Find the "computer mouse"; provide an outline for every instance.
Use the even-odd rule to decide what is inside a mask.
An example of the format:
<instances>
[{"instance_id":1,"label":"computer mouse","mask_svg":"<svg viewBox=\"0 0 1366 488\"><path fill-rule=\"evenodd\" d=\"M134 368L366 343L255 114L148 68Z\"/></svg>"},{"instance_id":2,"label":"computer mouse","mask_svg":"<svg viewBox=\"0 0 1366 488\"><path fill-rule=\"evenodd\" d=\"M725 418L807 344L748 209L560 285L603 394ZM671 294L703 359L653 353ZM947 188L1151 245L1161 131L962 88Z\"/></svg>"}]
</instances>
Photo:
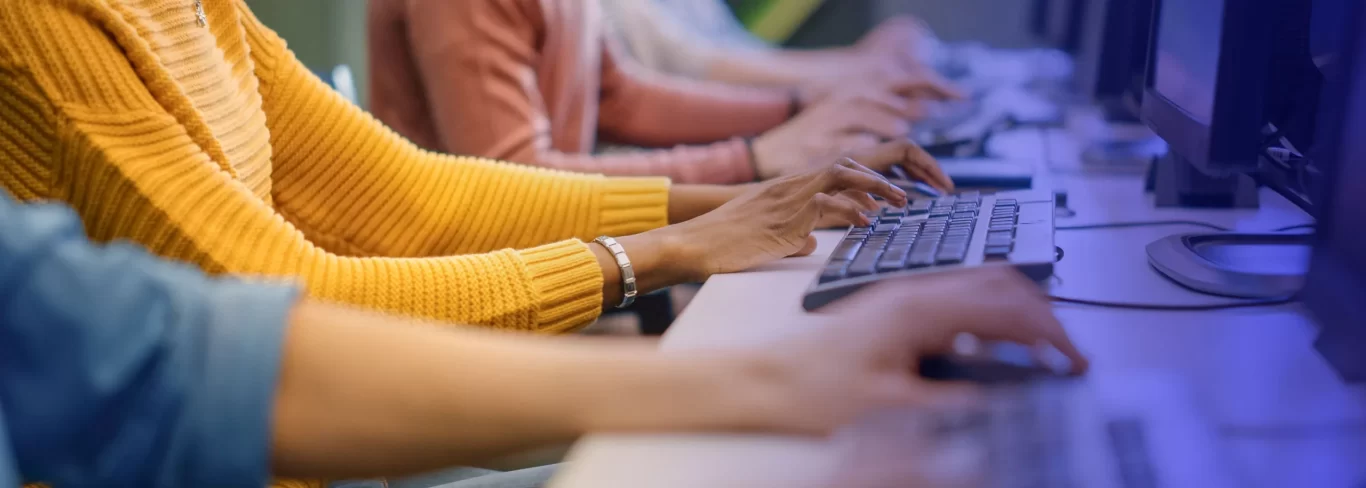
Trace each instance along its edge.
<instances>
[{"instance_id":1,"label":"computer mouse","mask_svg":"<svg viewBox=\"0 0 1366 488\"><path fill-rule=\"evenodd\" d=\"M1070 366L1064 357L1059 361L1040 361L1031 347L1012 343L992 343L979 346L975 352L969 353L956 352L922 357L919 363L919 374L924 378L935 381L962 381L984 384L1019 383L1040 380L1070 377Z\"/></svg>"}]
</instances>

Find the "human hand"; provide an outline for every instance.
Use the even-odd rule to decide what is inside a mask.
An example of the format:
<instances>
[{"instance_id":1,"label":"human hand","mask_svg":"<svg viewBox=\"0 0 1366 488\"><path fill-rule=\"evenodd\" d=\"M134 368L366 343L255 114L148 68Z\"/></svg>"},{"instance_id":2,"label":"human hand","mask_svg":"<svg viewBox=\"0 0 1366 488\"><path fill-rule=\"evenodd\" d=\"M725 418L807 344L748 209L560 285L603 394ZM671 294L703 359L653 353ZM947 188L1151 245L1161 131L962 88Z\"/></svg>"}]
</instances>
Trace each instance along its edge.
<instances>
[{"instance_id":1,"label":"human hand","mask_svg":"<svg viewBox=\"0 0 1366 488\"><path fill-rule=\"evenodd\" d=\"M876 58L895 61L901 67L917 70L924 68L925 60L919 58L920 46L929 41L932 33L928 26L921 20L912 16L896 16L882 22L859 40L855 47L860 53Z\"/></svg>"},{"instance_id":2,"label":"human hand","mask_svg":"<svg viewBox=\"0 0 1366 488\"><path fill-rule=\"evenodd\" d=\"M755 166L760 180L805 172L814 164L827 163L847 151L874 146L881 140L905 139L910 131L909 115L918 113L912 102L889 93L864 92L854 95L828 98L815 106L804 110L791 120L754 139L752 145Z\"/></svg>"},{"instance_id":3,"label":"human hand","mask_svg":"<svg viewBox=\"0 0 1366 488\"><path fill-rule=\"evenodd\" d=\"M686 249L680 252L681 262L695 263L699 269L694 279L703 279L713 274L739 271L783 257L810 254L816 248L811 233L819 225L830 225L836 221L846 225L864 225L869 222L862 213L879 207L870 195L878 195L894 205L906 205L906 193L875 172L846 158L830 166L766 182L735 198L713 211L683 223L652 232L671 232L675 237L670 241L683 243Z\"/></svg>"},{"instance_id":4,"label":"human hand","mask_svg":"<svg viewBox=\"0 0 1366 488\"><path fill-rule=\"evenodd\" d=\"M911 71L875 59L856 62L846 72L814 80L799 87L797 93L799 105L805 107L815 105L830 98L842 99L864 95L881 97L889 94L912 102L923 99L936 100L958 100L965 97L962 91L933 70L924 69ZM920 104L908 103L905 115L912 119L923 119L927 114Z\"/></svg>"},{"instance_id":5,"label":"human hand","mask_svg":"<svg viewBox=\"0 0 1366 488\"><path fill-rule=\"evenodd\" d=\"M793 338L766 348L762 360L776 384L768 388L774 410L764 410L759 428L823 435L870 413L889 408L942 406L974 398L972 385L930 382L921 378L916 369L921 356L950 352L955 337L968 333L983 341L1007 341L1033 346L1046 345L1055 348L1069 359L1076 375L1088 369L1088 360L1077 350L1053 314L1047 298L1034 283L1009 267L988 267L915 277L875 285L835 304L792 329Z\"/></svg>"},{"instance_id":6,"label":"human hand","mask_svg":"<svg viewBox=\"0 0 1366 488\"><path fill-rule=\"evenodd\" d=\"M883 174L889 173L894 165L906 170L907 174L914 179L925 183L941 191L948 192L954 189L952 179L945 174L935 158L914 142L906 139L902 139L845 151L841 157L848 158L868 168Z\"/></svg>"}]
</instances>

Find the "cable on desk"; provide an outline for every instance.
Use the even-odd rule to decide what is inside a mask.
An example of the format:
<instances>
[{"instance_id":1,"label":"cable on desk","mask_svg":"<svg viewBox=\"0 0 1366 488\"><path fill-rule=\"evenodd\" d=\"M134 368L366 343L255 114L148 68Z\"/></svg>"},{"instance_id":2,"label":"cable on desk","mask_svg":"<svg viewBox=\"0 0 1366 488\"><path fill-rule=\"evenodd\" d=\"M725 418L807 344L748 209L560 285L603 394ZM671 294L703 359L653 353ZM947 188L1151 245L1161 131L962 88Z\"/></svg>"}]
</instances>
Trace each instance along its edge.
<instances>
[{"instance_id":1,"label":"cable on desk","mask_svg":"<svg viewBox=\"0 0 1366 488\"><path fill-rule=\"evenodd\" d=\"M1183 220L1161 220L1156 221L1115 222L1111 223L1092 224L1069 226L1059 226L1054 229L1058 231L1089 230L1096 229L1127 228L1146 227L1169 226L1189 226L1200 227L1212 230L1226 232L1232 230L1225 227L1206 222Z\"/></svg>"},{"instance_id":2,"label":"cable on desk","mask_svg":"<svg viewBox=\"0 0 1366 488\"><path fill-rule=\"evenodd\" d=\"M1102 301L1049 295L1049 299L1054 302L1097 307L1131 310L1182 312L1187 311L1212 311L1273 306L1293 303L1299 301L1298 296L1277 299L1240 301L1212 304L1193 304L1189 305L1171 304L1155 304Z\"/></svg>"},{"instance_id":3,"label":"cable on desk","mask_svg":"<svg viewBox=\"0 0 1366 488\"><path fill-rule=\"evenodd\" d=\"M1316 223L1308 223L1306 224L1301 224L1282 227L1273 229L1274 232L1285 232L1297 230L1308 229L1316 229Z\"/></svg>"}]
</instances>

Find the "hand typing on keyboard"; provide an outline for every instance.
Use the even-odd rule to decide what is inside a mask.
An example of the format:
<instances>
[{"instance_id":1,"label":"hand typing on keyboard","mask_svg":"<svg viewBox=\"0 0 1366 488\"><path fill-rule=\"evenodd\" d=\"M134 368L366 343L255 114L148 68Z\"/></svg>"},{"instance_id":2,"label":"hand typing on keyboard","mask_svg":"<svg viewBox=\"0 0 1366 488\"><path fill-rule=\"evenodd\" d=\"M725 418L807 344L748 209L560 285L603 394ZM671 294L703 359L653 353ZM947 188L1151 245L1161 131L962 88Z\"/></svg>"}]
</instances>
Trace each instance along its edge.
<instances>
[{"instance_id":1,"label":"hand typing on keyboard","mask_svg":"<svg viewBox=\"0 0 1366 488\"><path fill-rule=\"evenodd\" d=\"M934 158L916 143L909 140L897 140L883 143L876 146L846 151L844 156L882 174L895 174L897 178L923 182L933 188L942 192L952 191L954 187L952 179L945 173Z\"/></svg>"},{"instance_id":2,"label":"hand typing on keyboard","mask_svg":"<svg viewBox=\"0 0 1366 488\"><path fill-rule=\"evenodd\" d=\"M782 257L811 254L815 249L815 240L810 235L817 226L838 223L845 225L868 225L868 220L861 212L877 209L877 204L869 194L875 194L895 205L907 205L907 194L877 173L846 158L824 170L817 170L766 182L706 214L667 229L675 233L671 240L678 248L679 264L699 269L703 274L692 279L703 279L712 274L741 271Z\"/></svg>"}]
</instances>

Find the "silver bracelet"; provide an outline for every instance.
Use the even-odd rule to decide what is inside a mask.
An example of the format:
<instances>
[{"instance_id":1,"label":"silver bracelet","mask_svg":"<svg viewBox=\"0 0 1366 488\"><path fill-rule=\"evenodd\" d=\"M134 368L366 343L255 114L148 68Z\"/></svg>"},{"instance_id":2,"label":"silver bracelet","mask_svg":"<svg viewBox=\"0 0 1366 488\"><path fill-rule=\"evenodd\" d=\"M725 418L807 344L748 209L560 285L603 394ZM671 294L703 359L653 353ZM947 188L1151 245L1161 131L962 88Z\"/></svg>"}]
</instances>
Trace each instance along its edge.
<instances>
[{"instance_id":1,"label":"silver bracelet","mask_svg":"<svg viewBox=\"0 0 1366 488\"><path fill-rule=\"evenodd\" d=\"M620 270L622 280L623 292L623 300L616 308L624 308L633 304L637 295L637 290L636 281L632 265L623 247L613 238L606 236L601 236L592 241L607 249L613 256Z\"/></svg>"}]
</instances>

